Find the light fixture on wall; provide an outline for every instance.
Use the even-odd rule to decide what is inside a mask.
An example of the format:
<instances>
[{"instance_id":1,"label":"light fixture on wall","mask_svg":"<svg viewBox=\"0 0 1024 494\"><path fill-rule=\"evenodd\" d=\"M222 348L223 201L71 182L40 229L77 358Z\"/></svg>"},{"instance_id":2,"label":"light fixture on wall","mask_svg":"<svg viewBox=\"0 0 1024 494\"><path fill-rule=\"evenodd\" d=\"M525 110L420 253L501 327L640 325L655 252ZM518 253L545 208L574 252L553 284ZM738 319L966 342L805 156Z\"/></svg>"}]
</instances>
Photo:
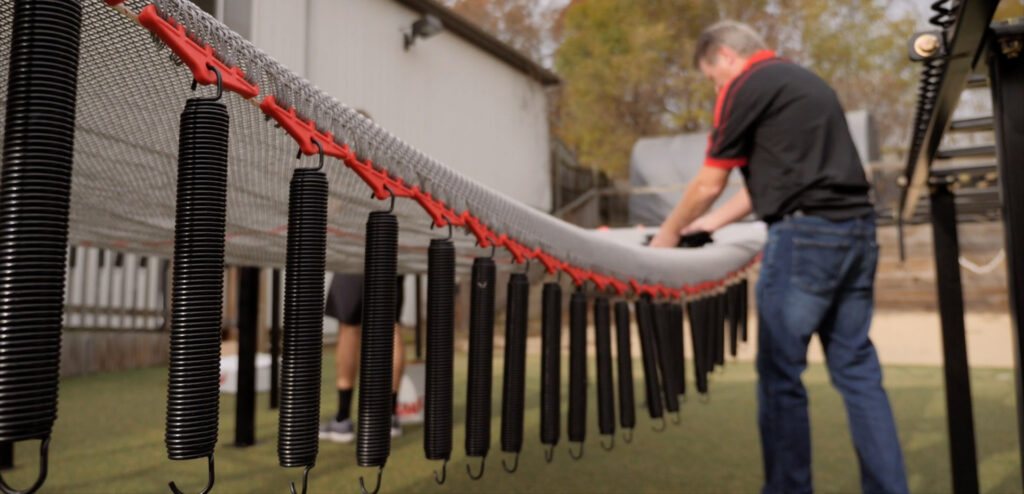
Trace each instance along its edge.
<instances>
[{"instance_id":1,"label":"light fixture on wall","mask_svg":"<svg viewBox=\"0 0 1024 494\"><path fill-rule=\"evenodd\" d=\"M406 51L414 44L417 38L421 38L426 39L440 33L445 29L440 19L430 14L425 15L413 23L408 31L403 33L404 39L404 47Z\"/></svg>"}]
</instances>

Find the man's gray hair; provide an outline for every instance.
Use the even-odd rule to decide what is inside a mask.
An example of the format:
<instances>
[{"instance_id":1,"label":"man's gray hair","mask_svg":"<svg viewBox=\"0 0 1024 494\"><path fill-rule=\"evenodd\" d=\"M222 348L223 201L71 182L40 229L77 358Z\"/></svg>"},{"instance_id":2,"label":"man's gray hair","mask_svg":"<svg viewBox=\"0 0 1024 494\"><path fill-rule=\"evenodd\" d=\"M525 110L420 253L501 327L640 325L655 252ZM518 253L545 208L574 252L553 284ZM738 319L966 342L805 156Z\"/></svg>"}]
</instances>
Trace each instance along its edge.
<instances>
[{"instance_id":1,"label":"man's gray hair","mask_svg":"<svg viewBox=\"0 0 1024 494\"><path fill-rule=\"evenodd\" d=\"M764 39L750 26L740 22L729 20L724 20L713 25L704 30L697 41L693 62L696 67L702 61L714 63L718 49L724 46L732 49L744 57L748 57L761 50L768 49Z\"/></svg>"}]
</instances>

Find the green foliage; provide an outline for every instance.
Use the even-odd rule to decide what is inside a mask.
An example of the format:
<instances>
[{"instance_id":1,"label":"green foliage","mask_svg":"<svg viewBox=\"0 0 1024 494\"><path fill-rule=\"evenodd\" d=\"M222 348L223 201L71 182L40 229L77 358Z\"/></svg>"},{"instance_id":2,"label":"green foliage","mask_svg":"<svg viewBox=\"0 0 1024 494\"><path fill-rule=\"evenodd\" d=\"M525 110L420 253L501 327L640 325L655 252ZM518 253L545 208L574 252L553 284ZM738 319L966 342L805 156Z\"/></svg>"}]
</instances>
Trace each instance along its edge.
<instances>
[{"instance_id":1,"label":"green foliage","mask_svg":"<svg viewBox=\"0 0 1024 494\"><path fill-rule=\"evenodd\" d=\"M856 0L575 0L565 9L554 32L562 40L553 60L564 83L555 103L554 131L578 153L580 161L617 176L627 172L629 152L638 137L709 129L714 101L714 87L691 65L693 46L703 28L726 17L752 24L781 55L812 69L832 85L847 109L868 109L875 114L884 145L898 147L905 139L913 109L913 88L916 82L915 68L906 58L906 40L915 25L911 18L893 16L887 2Z\"/></svg>"}]
</instances>

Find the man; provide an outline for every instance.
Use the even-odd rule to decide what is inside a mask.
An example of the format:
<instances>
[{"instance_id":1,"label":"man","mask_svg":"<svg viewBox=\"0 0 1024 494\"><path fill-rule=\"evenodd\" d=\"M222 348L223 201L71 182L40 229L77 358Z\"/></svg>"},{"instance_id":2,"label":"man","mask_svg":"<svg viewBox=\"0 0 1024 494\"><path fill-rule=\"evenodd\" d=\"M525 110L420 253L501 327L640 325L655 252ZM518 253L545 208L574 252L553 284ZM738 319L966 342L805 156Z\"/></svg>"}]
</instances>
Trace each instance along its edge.
<instances>
[{"instance_id":1,"label":"man","mask_svg":"<svg viewBox=\"0 0 1024 494\"><path fill-rule=\"evenodd\" d=\"M753 212L770 226L756 293L759 322L758 354L757 358L759 419L765 476L764 493L811 492L810 437L806 391L801 381L810 336L817 332L824 348L832 381L843 396L851 433L860 463L863 492L903 493L908 491L896 429L875 349L867 336L873 309L873 287L877 256L873 210L868 197L869 188L838 99L826 83L810 71L776 57L753 28L727 20L709 27L698 39L694 62L719 90L706 162L650 244L655 247L674 247L683 233L715 230ZM702 217L720 195L733 168L740 168L747 186L719 209Z\"/></svg>"},{"instance_id":2,"label":"man","mask_svg":"<svg viewBox=\"0 0 1024 494\"><path fill-rule=\"evenodd\" d=\"M358 372L360 353L363 275L335 273L328 293L325 314L338 320L339 326L335 365L339 403L336 415L319 427L319 438L336 442L348 443L355 439L355 430L351 415L353 390ZM392 411L391 438L400 437L402 432L395 410L397 403L397 394L404 369L404 346L401 339L398 321L403 303L403 279L400 275L397 279L397 297L392 386Z\"/></svg>"}]
</instances>

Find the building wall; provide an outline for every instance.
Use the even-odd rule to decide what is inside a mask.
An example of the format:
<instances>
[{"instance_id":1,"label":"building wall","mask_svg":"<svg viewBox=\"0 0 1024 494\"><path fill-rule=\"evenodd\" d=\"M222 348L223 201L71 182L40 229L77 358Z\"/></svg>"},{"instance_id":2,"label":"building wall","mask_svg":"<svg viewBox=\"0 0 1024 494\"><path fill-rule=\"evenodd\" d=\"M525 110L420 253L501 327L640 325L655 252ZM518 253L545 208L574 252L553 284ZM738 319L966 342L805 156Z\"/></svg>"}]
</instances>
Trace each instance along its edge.
<instances>
[{"instance_id":1,"label":"building wall","mask_svg":"<svg viewBox=\"0 0 1024 494\"><path fill-rule=\"evenodd\" d=\"M551 206L548 129L545 93L540 83L453 33L444 32L429 39L420 39L408 52L403 49L402 34L420 15L391 0L251 0L224 0L222 15L233 9L249 9L251 19L245 35L260 48L347 105L368 112L380 125L440 162L481 183L533 207L547 211ZM232 15L221 16L231 24Z\"/></svg>"}]
</instances>

